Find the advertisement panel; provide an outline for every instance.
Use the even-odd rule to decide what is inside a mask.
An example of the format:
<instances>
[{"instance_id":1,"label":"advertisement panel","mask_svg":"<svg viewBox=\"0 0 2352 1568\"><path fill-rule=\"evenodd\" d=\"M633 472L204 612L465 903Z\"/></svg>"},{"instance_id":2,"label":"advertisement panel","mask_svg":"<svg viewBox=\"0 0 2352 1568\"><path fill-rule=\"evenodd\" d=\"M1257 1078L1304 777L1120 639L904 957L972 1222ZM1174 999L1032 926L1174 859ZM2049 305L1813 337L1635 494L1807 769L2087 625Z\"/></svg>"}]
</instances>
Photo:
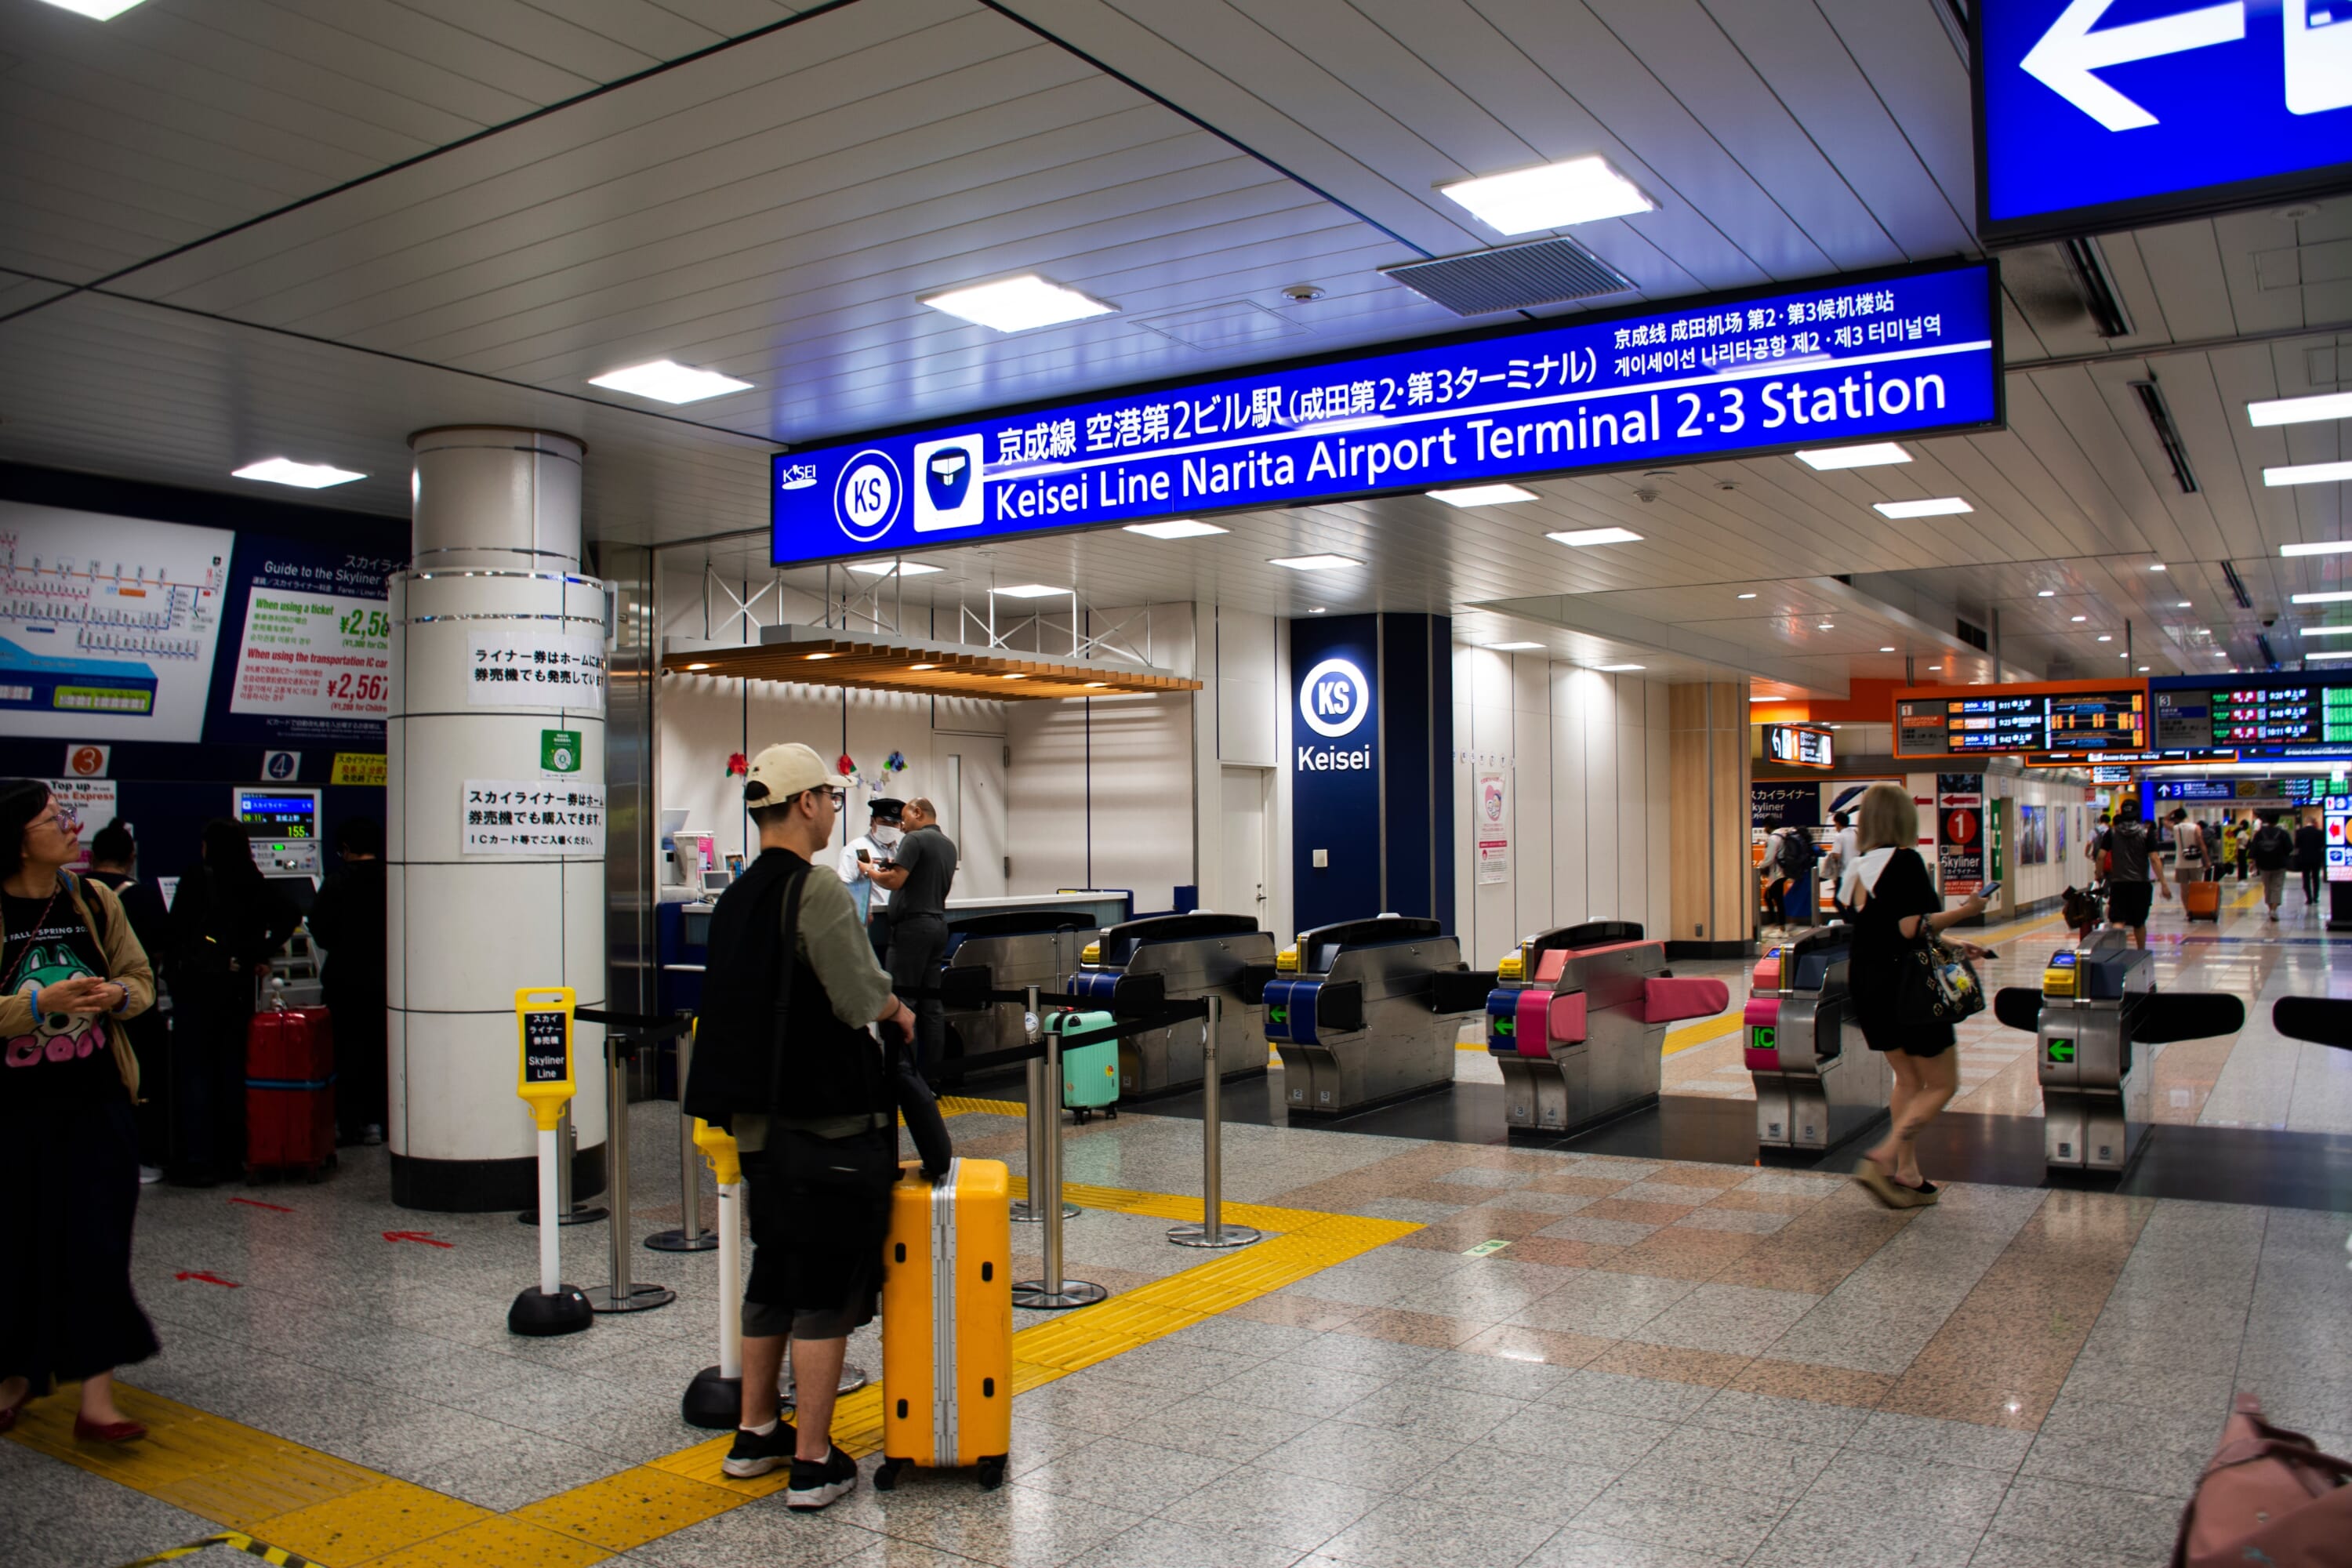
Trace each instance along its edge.
<instances>
[{"instance_id":1,"label":"advertisement panel","mask_svg":"<svg viewBox=\"0 0 2352 1568\"><path fill-rule=\"evenodd\" d=\"M1937 849L1939 889L1948 899L1965 899L1984 885L1986 871L1983 775L1938 773L1937 801Z\"/></svg>"}]
</instances>

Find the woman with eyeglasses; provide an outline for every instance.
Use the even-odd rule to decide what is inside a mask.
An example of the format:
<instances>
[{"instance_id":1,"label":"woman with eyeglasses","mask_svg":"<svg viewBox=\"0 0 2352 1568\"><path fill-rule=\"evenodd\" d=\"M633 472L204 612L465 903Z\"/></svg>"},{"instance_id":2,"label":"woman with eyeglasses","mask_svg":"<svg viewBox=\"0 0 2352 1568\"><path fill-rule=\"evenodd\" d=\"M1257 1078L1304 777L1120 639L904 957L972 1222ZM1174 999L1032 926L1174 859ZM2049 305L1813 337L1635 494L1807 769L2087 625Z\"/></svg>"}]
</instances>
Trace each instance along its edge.
<instances>
[{"instance_id":1,"label":"woman with eyeglasses","mask_svg":"<svg viewBox=\"0 0 2352 1568\"><path fill-rule=\"evenodd\" d=\"M206 823L201 836L202 860L181 879L172 910L174 952L166 973L173 1000L175 1087L184 1165L166 1171L172 1184L205 1187L239 1175L244 1168L247 1046L260 983L268 979L269 963L301 921L299 908L267 882L253 858L250 837L242 823L222 817Z\"/></svg>"},{"instance_id":2,"label":"woman with eyeglasses","mask_svg":"<svg viewBox=\"0 0 2352 1568\"><path fill-rule=\"evenodd\" d=\"M113 1398L113 1369L143 1361L160 1347L131 1289L129 1261L141 1180L133 1105L140 1092L138 1064L122 1023L153 1004L153 984L146 954L112 889L67 870L80 856L79 822L41 781L0 783L0 1266L7 1269L0 1298L0 1433L14 1427L25 1405L65 1381L81 1384L74 1436L84 1441L121 1443L144 1436L145 1427L123 1415Z\"/></svg>"}]
</instances>

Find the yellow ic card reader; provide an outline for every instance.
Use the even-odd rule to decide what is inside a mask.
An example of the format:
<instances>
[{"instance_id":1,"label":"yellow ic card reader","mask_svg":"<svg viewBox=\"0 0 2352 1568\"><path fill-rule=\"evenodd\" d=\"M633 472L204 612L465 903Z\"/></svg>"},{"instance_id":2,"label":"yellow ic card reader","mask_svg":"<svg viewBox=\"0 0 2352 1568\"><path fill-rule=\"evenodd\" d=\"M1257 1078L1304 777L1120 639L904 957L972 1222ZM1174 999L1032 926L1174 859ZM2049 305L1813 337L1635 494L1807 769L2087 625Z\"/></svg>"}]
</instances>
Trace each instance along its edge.
<instances>
[{"instance_id":1,"label":"yellow ic card reader","mask_svg":"<svg viewBox=\"0 0 2352 1568\"><path fill-rule=\"evenodd\" d=\"M1087 965L1099 964L1101 961L1102 946L1099 940L1087 944L1082 951L1081 957L1082 963Z\"/></svg>"},{"instance_id":2,"label":"yellow ic card reader","mask_svg":"<svg viewBox=\"0 0 2352 1568\"><path fill-rule=\"evenodd\" d=\"M1300 966L1299 950L1296 945L1278 951L1275 965L1280 973L1297 973Z\"/></svg>"},{"instance_id":3,"label":"yellow ic card reader","mask_svg":"<svg viewBox=\"0 0 2352 1568\"><path fill-rule=\"evenodd\" d=\"M2045 997L2074 997L2077 993L2077 954L2073 952L2061 952L2054 954L2043 973L2042 989Z\"/></svg>"},{"instance_id":4,"label":"yellow ic card reader","mask_svg":"<svg viewBox=\"0 0 2352 1568\"><path fill-rule=\"evenodd\" d=\"M1499 983L1513 983L1524 981L1527 966L1521 952L1515 952L1498 961L1496 974Z\"/></svg>"},{"instance_id":5,"label":"yellow ic card reader","mask_svg":"<svg viewBox=\"0 0 2352 1568\"><path fill-rule=\"evenodd\" d=\"M514 994L519 1034L519 1096L526 1101L540 1131L554 1131L566 1104L576 1093L572 1043L575 991L568 987L521 988Z\"/></svg>"}]
</instances>

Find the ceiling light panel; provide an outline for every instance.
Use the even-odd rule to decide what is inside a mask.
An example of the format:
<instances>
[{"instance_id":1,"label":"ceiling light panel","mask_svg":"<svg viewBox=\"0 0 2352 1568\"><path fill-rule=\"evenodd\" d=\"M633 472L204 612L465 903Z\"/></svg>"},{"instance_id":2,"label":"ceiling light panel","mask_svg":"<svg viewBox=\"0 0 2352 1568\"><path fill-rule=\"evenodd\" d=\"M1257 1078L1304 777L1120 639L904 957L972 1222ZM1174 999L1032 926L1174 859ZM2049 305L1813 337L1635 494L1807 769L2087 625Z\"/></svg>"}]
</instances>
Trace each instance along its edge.
<instances>
[{"instance_id":1,"label":"ceiling light panel","mask_svg":"<svg viewBox=\"0 0 2352 1568\"><path fill-rule=\"evenodd\" d=\"M2297 605L2316 604L2330 604L2352 601L2352 591L2339 590L2294 594L2291 597L2291 602Z\"/></svg>"},{"instance_id":2,"label":"ceiling light panel","mask_svg":"<svg viewBox=\"0 0 2352 1568\"><path fill-rule=\"evenodd\" d=\"M2325 555L2352 552L2352 540L2344 542L2283 544L2280 550L2280 556L2289 558Z\"/></svg>"},{"instance_id":3,"label":"ceiling light panel","mask_svg":"<svg viewBox=\"0 0 2352 1568\"><path fill-rule=\"evenodd\" d=\"M752 384L711 371L682 366L666 359L624 368L590 379L590 384L675 405L693 403L731 392L750 389Z\"/></svg>"},{"instance_id":4,"label":"ceiling light panel","mask_svg":"<svg viewBox=\"0 0 2352 1568\"><path fill-rule=\"evenodd\" d=\"M1610 673L1633 672L1643 670L1645 667L1640 664L1629 663L1621 663L1595 667L1600 672Z\"/></svg>"},{"instance_id":5,"label":"ceiling light panel","mask_svg":"<svg viewBox=\"0 0 2352 1568\"><path fill-rule=\"evenodd\" d=\"M902 577L940 573L944 568L931 564L909 561L883 561L847 563L847 571L871 576L887 576L895 574Z\"/></svg>"},{"instance_id":6,"label":"ceiling light panel","mask_svg":"<svg viewBox=\"0 0 2352 1568\"><path fill-rule=\"evenodd\" d=\"M1911 462L1913 458L1906 449L1895 443L1875 443L1849 447L1814 450L1799 450L1793 456L1817 470L1826 471Z\"/></svg>"},{"instance_id":7,"label":"ceiling light panel","mask_svg":"<svg viewBox=\"0 0 2352 1568\"><path fill-rule=\"evenodd\" d=\"M2300 628L2299 635L2304 637L2352 636L2352 625L2343 626L2315 626Z\"/></svg>"},{"instance_id":8,"label":"ceiling light panel","mask_svg":"<svg viewBox=\"0 0 2352 1568\"><path fill-rule=\"evenodd\" d=\"M1186 519L1126 525L1123 531L1161 540L1171 540L1208 536L1227 533L1228 530L1208 522Z\"/></svg>"},{"instance_id":9,"label":"ceiling light panel","mask_svg":"<svg viewBox=\"0 0 2352 1568\"><path fill-rule=\"evenodd\" d=\"M1471 508L1538 500L1537 493L1517 485L1498 483L1436 489L1426 492L1431 497L1458 508Z\"/></svg>"},{"instance_id":10,"label":"ceiling light panel","mask_svg":"<svg viewBox=\"0 0 2352 1568\"><path fill-rule=\"evenodd\" d=\"M1641 542L1643 536L1621 527L1602 527L1584 530L1548 532L1546 537L1563 545L1578 548L1606 544Z\"/></svg>"},{"instance_id":11,"label":"ceiling light panel","mask_svg":"<svg viewBox=\"0 0 2352 1568\"><path fill-rule=\"evenodd\" d=\"M2265 487L2275 488L2319 483L2337 482L2352 479L2352 462L2335 462L2268 468L2262 470Z\"/></svg>"},{"instance_id":12,"label":"ceiling light panel","mask_svg":"<svg viewBox=\"0 0 2352 1568\"><path fill-rule=\"evenodd\" d=\"M995 588L991 591L1001 595L1020 599L1034 599L1071 595L1072 589L1039 584L1028 584L1018 585Z\"/></svg>"},{"instance_id":13,"label":"ceiling light panel","mask_svg":"<svg viewBox=\"0 0 2352 1568\"><path fill-rule=\"evenodd\" d=\"M2248 403L2246 410L2251 426L2260 427L2352 418L2352 393L2337 393Z\"/></svg>"},{"instance_id":14,"label":"ceiling light panel","mask_svg":"<svg viewBox=\"0 0 2352 1568\"><path fill-rule=\"evenodd\" d=\"M1268 563L1297 571L1319 571L1362 565L1360 560L1341 555L1326 553L1271 559Z\"/></svg>"},{"instance_id":15,"label":"ceiling light panel","mask_svg":"<svg viewBox=\"0 0 2352 1568\"><path fill-rule=\"evenodd\" d=\"M923 305L1001 332L1010 333L1089 319L1115 312L1118 308L1033 274L952 290L921 299Z\"/></svg>"},{"instance_id":16,"label":"ceiling light panel","mask_svg":"<svg viewBox=\"0 0 2352 1568\"><path fill-rule=\"evenodd\" d=\"M1439 185L1439 190L1495 230L1509 237L1655 210L1656 204L1597 154L1537 167Z\"/></svg>"},{"instance_id":17,"label":"ceiling light panel","mask_svg":"<svg viewBox=\"0 0 2352 1568\"><path fill-rule=\"evenodd\" d=\"M1543 643L1531 641L1507 642L1490 643L1484 646L1490 650L1510 652L1537 650L1545 647Z\"/></svg>"},{"instance_id":18,"label":"ceiling light panel","mask_svg":"<svg viewBox=\"0 0 2352 1568\"><path fill-rule=\"evenodd\" d=\"M1902 520L1969 513L1974 510L1971 504L1959 498L1937 498L1933 499L1874 503L1874 510L1888 519Z\"/></svg>"},{"instance_id":19,"label":"ceiling light panel","mask_svg":"<svg viewBox=\"0 0 2352 1568\"><path fill-rule=\"evenodd\" d=\"M140 4L142 0L46 0L49 5L100 21L109 20Z\"/></svg>"},{"instance_id":20,"label":"ceiling light panel","mask_svg":"<svg viewBox=\"0 0 2352 1568\"><path fill-rule=\"evenodd\" d=\"M233 472L232 477L290 486L309 489L318 489L344 484L368 477L361 472L342 469L329 464L306 464L280 457L256 462Z\"/></svg>"}]
</instances>

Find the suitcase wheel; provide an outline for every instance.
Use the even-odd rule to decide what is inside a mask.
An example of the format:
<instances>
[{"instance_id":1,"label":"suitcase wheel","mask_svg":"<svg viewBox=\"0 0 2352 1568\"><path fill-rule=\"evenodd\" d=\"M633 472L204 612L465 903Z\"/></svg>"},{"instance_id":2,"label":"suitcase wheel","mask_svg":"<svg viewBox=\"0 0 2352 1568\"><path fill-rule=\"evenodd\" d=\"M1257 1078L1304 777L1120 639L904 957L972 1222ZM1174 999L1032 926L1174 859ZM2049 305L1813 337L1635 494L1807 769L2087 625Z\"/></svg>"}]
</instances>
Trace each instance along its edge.
<instances>
[{"instance_id":1,"label":"suitcase wheel","mask_svg":"<svg viewBox=\"0 0 2352 1568\"><path fill-rule=\"evenodd\" d=\"M1116 1120L1118 1114L1115 1105L1105 1109L1104 1114L1108 1119Z\"/></svg>"},{"instance_id":2,"label":"suitcase wheel","mask_svg":"<svg viewBox=\"0 0 2352 1568\"><path fill-rule=\"evenodd\" d=\"M996 1490L1003 1481L1007 1460L1006 1456L997 1456L980 1459L977 1468L979 1484L983 1490Z\"/></svg>"},{"instance_id":3,"label":"suitcase wheel","mask_svg":"<svg viewBox=\"0 0 2352 1568\"><path fill-rule=\"evenodd\" d=\"M907 1460L886 1458L877 1467L873 1477L873 1484L879 1491L889 1491L895 1489L900 1476L909 1464Z\"/></svg>"}]
</instances>

